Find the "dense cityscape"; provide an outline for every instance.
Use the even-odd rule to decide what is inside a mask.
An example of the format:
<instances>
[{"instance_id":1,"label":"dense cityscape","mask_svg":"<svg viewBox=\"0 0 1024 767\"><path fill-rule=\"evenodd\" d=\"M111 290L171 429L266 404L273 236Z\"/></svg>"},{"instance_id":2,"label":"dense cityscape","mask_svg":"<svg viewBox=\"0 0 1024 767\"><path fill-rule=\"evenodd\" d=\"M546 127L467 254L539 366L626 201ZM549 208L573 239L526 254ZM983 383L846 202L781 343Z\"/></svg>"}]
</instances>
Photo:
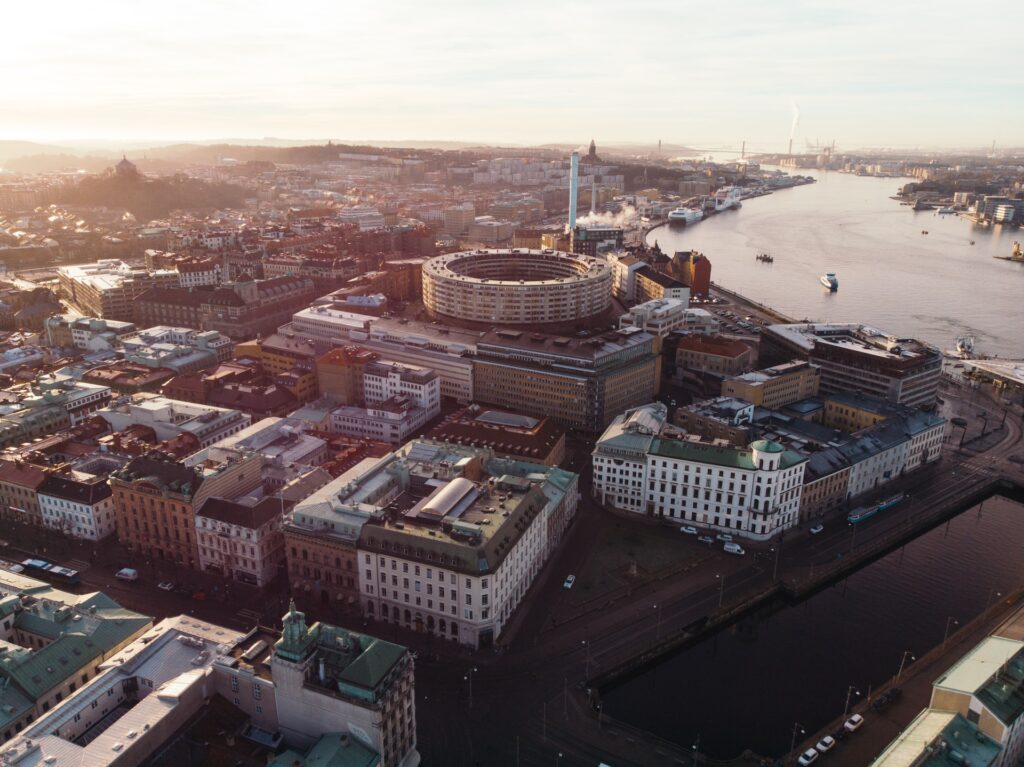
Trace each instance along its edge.
<instances>
[{"instance_id":1,"label":"dense cityscape","mask_svg":"<svg viewBox=\"0 0 1024 767\"><path fill-rule=\"evenodd\" d=\"M53 8L10 8L6 121L0 128L0 767L809 767L1017 767L1024 764L1024 329L1019 286L1024 260L1024 144L999 28L980 43L978 13L784 2L785 8L614 8L432 6L227 3L83 10L56 0ZM590 55L601 37L625 43L615 59Z\"/></svg>"}]
</instances>

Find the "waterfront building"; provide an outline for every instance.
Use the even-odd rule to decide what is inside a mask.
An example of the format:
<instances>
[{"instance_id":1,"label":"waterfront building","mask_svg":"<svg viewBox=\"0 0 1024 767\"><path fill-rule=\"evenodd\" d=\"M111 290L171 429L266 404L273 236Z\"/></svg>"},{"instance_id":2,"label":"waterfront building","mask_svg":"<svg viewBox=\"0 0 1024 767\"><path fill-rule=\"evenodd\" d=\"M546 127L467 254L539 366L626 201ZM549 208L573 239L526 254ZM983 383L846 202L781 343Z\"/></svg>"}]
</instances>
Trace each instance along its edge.
<instances>
[{"instance_id":1,"label":"waterfront building","mask_svg":"<svg viewBox=\"0 0 1024 767\"><path fill-rule=\"evenodd\" d=\"M254 453L222 448L207 448L179 462L169 455L155 451L133 459L121 469L110 474L110 483L113 494L118 540L130 551L147 558L166 560L192 568L200 568L196 537L196 513L210 497L236 499L262 485L262 457Z\"/></svg>"},{"instance_id":2,"label":"waterfront building","mask_svg":"<svg viewBox=\"0 0 1024 767\"><path fill-rule=\"evenodd\" d=\"M711 264L707 257L696 251L677 251L665 268L667 274L677 279L689 288L690 295L694 298L706 298L710 295L711 273Z\"/></svg>"},{"instance_id":3,"label":"waterfront building","mask_svg":"<svg viewBox=\"0 0 1024 767\"><path fill-rule=\"evenodd\" d=\"M820 371L815 367L802 359L729 377L722 381L721 394L726 397L733 397L747 401L758 407L776 410L799 401L818 394L820 382Z\"/></svg>"},{"instance_id":4,"label":"waterfront building","mask_svg":"<svg viewBox=\"0 0 1024 767\"><path fill-rule=\"evenodd\" d=\"M935 404L941 372L942 356L938 350L919 340L892 337L866 325L850 324L801 323L767 326L761 334L761 361L765 362L789 360L795 357L808 360L821 370L820 390L823 395L858 390L896 403L928 408Z\"/></svg>"},{"instance_id":5,"label":"waterfront building","mask_svg":"<svg viewBox=\"0 0 1024 767\"><path fill-rule=\"evenodd\" d=\"M688 335L677 339L675 360L677 368L693 372L720 378L728 376L736 376L750 369L755 356L752 348L741 341L717 335Z\"/></svg>"},{"instance_id":6,"label":"waterfront building","mask_svg":"<svg viewBox=\"0 0 1024 767\"><path fill-rule=\"evenodd\" d=\"M350 577L356 582L365 616L424 631L449 640L480 647L490 646L502 631L574 516L578 499L577 475L553 467L495 457L492 451L416 439L380 459L366 459L298 505L286 517L289 573L307 585L316 582L329 600L347 598Z\"/></svg>"},{"instance_id":7,"label":"waterfront building","mask_svg":"<svg viewBox=\"0 0 1024 767\"><path fill-rule=\"evenodd\" d=\"M104 663L152 626L151 619L123 608L103 593L72 594L56 589L49 584L23 575L0 570L0 690L0 738L6 761L10 741L100 674Z\"/></svg>"},{"instance_id":8,"label":"waterfront building","mask_svg":"<svg viewBox=\"0 0 1024 767\"><path fill-rule=\"evenodd\" d=\"M660 338L664 338L673 332L688 333L715 334L718 332L718 322L712 314L704 309L689 309L689 302L676 298L666 298L635 305L619 318L619 328L636 327Z\"/></svg>"},{"instance_id":9,"label":"waterfront building","mask_svg":"<svg viewBox=\"0 0 1024 767\"><path fill-rule=\"evenodd\" d=\"M603 503L619 507L619 498L629 499L628 510L658 518L688 523L756 540L766 540L797 524L806 458L770 440L757 440L744 449L701 441L665 432L663 411L657 404L632 410L617 418L597 442L593 455L593 493Z\"/></svg>"},{"instance_id":10,"label":"waterfront building","mask_svg":"<svg viewBox=\"0 0 1024 767\"><path fill-rule=\"evenodd\" d=\"M474 360L474 398L478 402L537 416L549 416L568 426L590 432L600 432L617 415L626 409L652 400L659 386L660 367L653 336L637 329L629 328L588 337L567 337L505 329L489 331L479 342Z\"/></svg>"},{"instance_id":11,"label":"waterfront building","mask_svg":"<svg viewBox=\"0 0 1024 767\"><path fill-rule=\"evenodd\" d=\"M152 271L134 268L122 261L109 259L90 264L58 267L57 274L63 296L86 315L91 317L129 321L133 321L136 302L145 293L154 287L170 287L179 285L179 276L175 270L158 269Z\"/></svg>"},{"instance_id":12,"label":"waterfront building","mask_svg":"<svg viewBox=\"0 0 1024 767\"><path fill-rule=\"evenodd\" d=\"M672 298L682 301L688 306L690 299L690 289L680 281L647 265L634 272L635 285L634 292L636 301L642 303L650 301Z\"/></svg>"},{"instance_id":13,"label":"waterfront building","mask_svg":"<svg viewBox=\"0 0 1024 767\"><path fill-rule=\"evenodd\" d=\"M124 396L95 413L109 424L112 431L118 432L123 431L133 425L147 426L153 429L158 440L167 440L184 433L193 435L201 447L207 447L230 435L240 431L251 423L251 416L236 410L171 399L161 395L142 393L130 397Z\"/></svg>"},{"instance_id":14,"label":"waterfront building","mask_svg":"<svg viewBox=\"0 0 1024 767\"><path fill-rule=\"evenodd\" d=\"M636 297L636 273L648 264L632 255L620 254L609 254L608 258L613 274L613 293L616 298L625 303L630 304L634 302Z\"/></svg>"}]
</instances>

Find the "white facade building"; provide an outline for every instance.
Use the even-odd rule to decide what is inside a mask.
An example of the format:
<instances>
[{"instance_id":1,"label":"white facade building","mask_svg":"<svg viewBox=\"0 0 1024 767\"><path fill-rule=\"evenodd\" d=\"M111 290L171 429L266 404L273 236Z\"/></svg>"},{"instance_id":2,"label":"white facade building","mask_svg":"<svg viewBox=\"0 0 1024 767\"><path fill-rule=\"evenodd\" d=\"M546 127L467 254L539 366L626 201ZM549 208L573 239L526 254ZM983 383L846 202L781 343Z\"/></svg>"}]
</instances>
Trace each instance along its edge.
<instances>
[{"instance_id":1,"label":"white facade building","mask_svg":"<svg viewBox=\"0 0 1024 767\"><path fill-rule=\"evenodd\" d=\"M708 310L689 308L689 301L676 298L666 298L653 300L635 306L619 318L619 328L636 327L663 338L673 331L705 333L712 334L718 331L718 322Z\"/></svg>"},{"instance_id":2,"label":"white facade building","mask_svg":"<svg viewBox=\"0 0 1024 767\"><path fill-rule=\"evenodd\" d=\"M140 424L152 427L158 440L163 441L185 432L195 435L203 449L251 425L251 417L242 411L170 399L161 395L143 393L120 398L96 413L110 424L112 431L122 431L132 424Z\"/></svg>"},{"instance_id":3,"label":"white facade building","mask_svg":"<svg viewBox=\"0 0 1024 767\"><path fill-rule=\"evenodd\" d=\"M284 538L281 529L283 502L279 497L265 497L252 504L220 498L210 498L197 513L195 521L200 567L204 571L214 572L241 582L262 587L271 581L285 561Z\"/></svg>"},{"instance_id":4,"label":"white facade building","mask_svg":"<svg viewBox=\"0 0 1024 767\"><path fill-rule=\"evenodd\" d=\"M385 360L379 360L366 365L363 376L364 398L369 405L397 397L407 397L426 412L427 421L440 414L440 380L437 374L428 368L402 364Z\"/></svg>"},{"instance_id":5,"label":"white facade building","mask_svg":"<svg viewBox=\"0 0 1024 767\"><path fill-rule=\"evenodd\" d=\"M797 524L806 458L773 442L758 439L746 449L669 436L664 430L662 405L640 407L616 418L597 443L593 455L593 493L601 502L650 516L670 519L755 540L766 540Z\"/></svg>"},{"instance_id":6,"label":"white facade building","mask_svg":"<svg viewBox=\"0 0 1024 767\"><path fill-rule=\"evenodd\" d=\"M97 541L101 540L117 531L111 490L104 477L81 477L55 475L47 478L37 492L43 525L75 538Z\"/></svg>"}]
</instances>

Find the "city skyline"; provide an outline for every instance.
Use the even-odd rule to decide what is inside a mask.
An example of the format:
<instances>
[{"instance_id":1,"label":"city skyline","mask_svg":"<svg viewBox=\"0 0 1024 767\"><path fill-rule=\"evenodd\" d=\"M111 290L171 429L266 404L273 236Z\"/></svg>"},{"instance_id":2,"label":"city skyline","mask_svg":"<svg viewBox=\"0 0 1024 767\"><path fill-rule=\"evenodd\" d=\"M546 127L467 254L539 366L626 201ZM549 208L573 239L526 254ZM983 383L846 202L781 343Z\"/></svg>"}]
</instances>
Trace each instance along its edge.
<instances>
[{"instance_id":1,"label":"city skyline","mask_svg":"<svg viewBox=\"0 0 1024 767\"><path fill-rule=\"evenodd\" d=\"M612 4L519 4L513 16L452 1L426 9L406 2L341 8L306 2L286 13L278 4L183 3L173 17L115 1L89 16L62 12L69 3L11 8L9 28L18 30L0 52L0 65L12 73L0 139L149 142L208 141L223 137L331 138L337 141L451 141L525 145L598 139L600 143L682 144L702 149L731 148L746 140L749 152L780 152L820 140L848 147L975 147L1024 143L1015 127L1024 115L1024 102L1009 97L1019 85L1001 59L1011 46L1009 27L990 24L995 16L927 3L794 3L768 9L740 0L724 15L719 7L682 8L657 1L625 9ZM956 30L956 55L949 50L951 31Z\"/></svg>"}]
</instances>

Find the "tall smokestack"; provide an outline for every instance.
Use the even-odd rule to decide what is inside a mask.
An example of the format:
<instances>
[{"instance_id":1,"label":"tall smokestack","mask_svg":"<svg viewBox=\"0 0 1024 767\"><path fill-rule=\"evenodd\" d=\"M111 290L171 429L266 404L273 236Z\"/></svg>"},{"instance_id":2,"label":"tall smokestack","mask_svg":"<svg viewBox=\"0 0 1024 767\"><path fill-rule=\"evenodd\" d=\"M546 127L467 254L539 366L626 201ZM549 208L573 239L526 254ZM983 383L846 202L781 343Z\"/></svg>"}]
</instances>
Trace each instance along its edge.
<instances>
[{"instance_id":1,"label":"tall smokestack","mask_svg":"<svg viewBox=\"0 0 1024 767\"><path fill-rule=\"evenodd\" d=\"M792 146L793 140L791 137L789 141L789 146L788 155L792 157Z\"/></svg>"},{"instance_id":2,"label":"tall smokestack","mask_svg":"<svg viewBox=\"0 0 1024 767\"><path fill-rule=\"evenodd\" d=\"M592 187L591 204L590 213L596 213L597 194L597 190L596 181L592 181Z\"/></svg>"},{"instance_id":3,"label":"tall smokestack","mask_svg":"<svg viewBox=\"0 0 1024 767\"><path fill-rule=\"evenodd\" d=\"M578 176L579 156L578 152L574 151L571 156L570 183L569 212L569 227L570 231L575 230L577 211L578 187Z\"/></svg>"}]
</instances>

